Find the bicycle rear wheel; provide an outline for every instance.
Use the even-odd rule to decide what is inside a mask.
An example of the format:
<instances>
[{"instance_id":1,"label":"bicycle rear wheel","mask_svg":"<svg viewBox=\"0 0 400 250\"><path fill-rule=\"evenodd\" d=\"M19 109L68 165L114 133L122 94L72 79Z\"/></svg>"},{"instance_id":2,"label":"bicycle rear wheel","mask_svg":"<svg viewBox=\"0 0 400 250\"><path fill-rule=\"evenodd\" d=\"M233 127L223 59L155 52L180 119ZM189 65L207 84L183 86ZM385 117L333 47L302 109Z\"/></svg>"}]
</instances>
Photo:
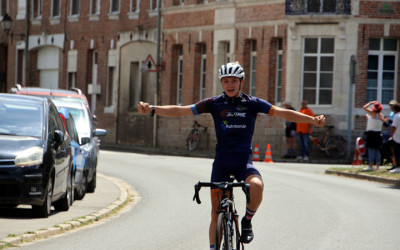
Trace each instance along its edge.
<instances>
[{"instance_id":1,"label":"bicycle rear wheel","mask_svg":"<svg viewBox=\"0 0 400 250\"><path fill-rule=\"evenodd\" d=\"M199 143L200 138L200 134L198 129L193 129L188 136L188 137L186 141L187 145L187 149L191 151L195 150L197 147Z\"/></svg>"},{"instance_id":2,"label":"bicycle rear wheel","mask_svg":"<svg viewBox=\"0 0 400 250\"><path fill-rule=\"evenodd\" d=\"M228 234L227 229L227 222L223 212L221 212L218 216L217 224L215 249L218 250L229 250Z\"/></svg>"},{"instance_id":3,"label":"bicycle rear wheel","mask_svg":"<svg viewBox=\"0 0 400 250\"><path fill-rule=\"evenodd\" d=\"M325 146L325 153L330 157L336 159L341 158L344 156L345 156L347 149L347 142L345 138L341 136L332 136L328 138L326 143Z\"/></svg>"}]
</instances>

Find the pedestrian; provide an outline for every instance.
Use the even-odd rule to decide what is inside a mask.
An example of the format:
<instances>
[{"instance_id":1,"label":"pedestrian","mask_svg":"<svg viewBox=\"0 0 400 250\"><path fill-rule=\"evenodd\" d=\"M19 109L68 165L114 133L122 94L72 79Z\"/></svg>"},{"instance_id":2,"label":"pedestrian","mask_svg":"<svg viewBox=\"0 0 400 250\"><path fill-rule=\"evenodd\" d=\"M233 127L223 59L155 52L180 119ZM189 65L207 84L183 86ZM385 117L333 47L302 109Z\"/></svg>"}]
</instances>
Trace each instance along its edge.
<instances>
[{"instance_id":1,"label":"pedestrian","mask_svg":"<svg viewBox=\"0 0 400 250\"><path fill-rule=\"evenodd\" d=\"M383 122L385 122L383 114L381 112L383 109L382 105L377 101L370 101L363 106L363 109L367 112L366 117L367 117L366 140L366 147L368 154L368 166L362 170L367 171L372 171L375 162L378 171L381 163L381 156L380 149L382 145L382 126ZM369 107L372 105L372 108Z\"/></svg>"},{"instance_id":2,"label":"pedestrian","mask_svg":"<svg viewBox=\"0 0 400 250\"><path fill-rule=\"evenodd\" d=\"M393 153L395 160L394 168L390 170L390 173L400 173L400 104L396 103L395 105L394 103L394 110L396 113L393 118L391 133L390 135L392 139L393 151Z\"/></svg>"},{"instance_id":3,"label":"pedestrian","mask_svg":"<svg viewBox=\"0 0 400 250\"><path fill-rule=\"evenodd\" d=\"M297 123L297 126L296 131L298 136L300 148L300 154L297 158L297 160L302 160L307 162L309 161L310 145L310 137L309 137L312 132L312 124L306 123ZM301 109L298 111L301 113L312 117L316 117L315 116L313 112L308 106L308 102L304 99L301 103Z\"/></svg>"},{"instance_id":4,"label":"pedestrian","mask_svg":"<svg viewBox=\"0 0 400 250\"><path fill-rule=\"evenodd\" d=\"M288 159L292 159L296 158L295 137L296 139L296 122L293 122L285 120L285 133L286 149L286 153L283 157L283 158ZM283 104L283 108L289 109L294 111L296 110L292 107L291 102L287 101L286 100Z\"/></svg>"},{"instance_id":5,"label":"pedestrian","mask_svg":"<svg viewBox=\"0 0 400 250\"><path fill-rule=\"evenodd\" d=\"M394 105L398 102L395 100L391 100L389 103L389 108L390 106L391 111L388 117L385 118L385 122L382 124L387 128L386 130L382 132L383 137L383 141L387 140L387 144L386 142L387 147L383 146L382 151L383 152L390 155L392 166L389 170L393 170L396 166L396 161L395 161L393 145L392 146L393 140L388 138L392 137L390 136L392 129L392 125L394 117L397 112L396 110L395 112ZM384 151L387 150L387 152Z\"/></svg>"},{"instance_id":6,"label":"pedestrian","mask_svg":"<svg viewBox=\"0 0 400 250\"><path fill-rule=\"evenodd\" d=\"M214 120L217 142L216 147L216 151L211 174L211 182L220 182L229 181L231 175L233 175L237 181L244 181L250 184L250 203L246 203L246 215L242 218L241 225L242 225L241 240L244 243L250 243L254 237L251 220L261 203L263 195L264 184L260 173L252 163L252 138L254 131L257 114L262 113L272 116L276 116L288 120L296 122L311 123L317 126L322 126L326 123L323 115L316 117L309 116L292 110L283 109L273 105L262 99L244 94L242 90L244 83L245 73L242 67L238 62L223 64L219 70L219 78L224 91L222 95L205 99L191 105L183 106L176 105L152 106L147 103L139 102L138 107L138 112L142 114L160 115L164 116L175 117L195 115L206 113L210 113ZM209 229L209 235L210 249L214 249L217 221L217 212L221 194L214 189L211 192L211 221Z\"/></svg>"}]
</instances>

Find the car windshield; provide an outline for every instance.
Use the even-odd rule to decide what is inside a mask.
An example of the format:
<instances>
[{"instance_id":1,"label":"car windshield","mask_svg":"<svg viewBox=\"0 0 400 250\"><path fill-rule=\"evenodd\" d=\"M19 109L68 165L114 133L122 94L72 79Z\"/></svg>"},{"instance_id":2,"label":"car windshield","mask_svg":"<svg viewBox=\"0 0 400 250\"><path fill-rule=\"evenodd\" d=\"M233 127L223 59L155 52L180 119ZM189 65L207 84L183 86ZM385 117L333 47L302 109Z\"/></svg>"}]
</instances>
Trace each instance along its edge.
<instances>
[{"instance_id":1,"label":"car windshield","mask_svg":"<svg viewBox=\"0 0 400 250\"><path fill-rule=\"evenodd\" d=\"M90 123L90 119L88 113L83 109L72 108L68 108L75 122L77 132L80 140L84 137L90 137L91 129Z\"/></svg>"},{"instance_id":2,"label":"car windshield","mask_svg":"<svg viewBox=\"0 0 400 250\"><path fill-rule=\"evenodd\" d=\"M43 104L38 102L22 101L18 99L13 100L5 98L0 98L0 134L5 135L28 136L40 138L44 137L43 136Z\"/></svg>"}]
</instances>

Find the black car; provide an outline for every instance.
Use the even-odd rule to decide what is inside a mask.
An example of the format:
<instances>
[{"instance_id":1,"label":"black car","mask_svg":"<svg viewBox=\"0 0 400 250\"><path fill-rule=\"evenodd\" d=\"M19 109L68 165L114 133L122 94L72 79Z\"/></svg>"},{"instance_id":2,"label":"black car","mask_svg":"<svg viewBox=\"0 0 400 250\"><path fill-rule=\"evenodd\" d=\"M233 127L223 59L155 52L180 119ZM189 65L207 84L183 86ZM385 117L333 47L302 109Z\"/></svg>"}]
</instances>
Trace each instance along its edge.
<instances>
[{"instance_id":1,"label":"black car","mask_svg":"<svg viewBox=\"0 0 400 250\"><path fill-rule=\"evenodd\" d=\"M83 170L78 168L76 169L75 180L75 199L79 200L83 198L86 192L93 193L96 187L97 173L97 165L100 141L99 137L107 135L107 130L95 128L92 117L87 107L82 103L61 101L56 99L52 100L58 109L68 109L69 112L73 117L78 135L80 148L83 154L84 160L84 166Z\"/></svg>"},{"instance_id":2,"label":"black car","mask_svg":"<svg viewBox=\"0 0 400 250\"><path fill-rule=\"evenodd\" d=\"M31 204L35 214L40 217L49 217L52 204L57 211L67 211L71 205L72 187L73 180L72 175L73 167L71 153L70 140L55 106L52 101L46 98L6 94L0 94L0 206L14 207L20 204Z\"/></svg>"}]
</instances>

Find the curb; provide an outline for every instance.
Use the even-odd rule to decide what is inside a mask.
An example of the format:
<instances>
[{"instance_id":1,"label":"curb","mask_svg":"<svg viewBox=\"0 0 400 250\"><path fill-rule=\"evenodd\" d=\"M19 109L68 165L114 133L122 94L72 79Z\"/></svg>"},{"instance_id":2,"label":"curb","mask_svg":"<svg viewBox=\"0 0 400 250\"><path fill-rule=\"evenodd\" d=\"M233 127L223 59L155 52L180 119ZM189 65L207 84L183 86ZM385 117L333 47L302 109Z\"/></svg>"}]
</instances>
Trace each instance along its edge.
<instances>
[{"instance_id":1,"label":"curb","mask_svg":"<svg viewBox=\"0 0 400 250\"><path fill-rule=\"evenodd\" d=\"M374 176L363 174L356 174L339 171L327 170L324 173L334 175L348 177L363 180L373 181L377 182L391 185L400 187L400 180L396 180L387 178L385 178Z\"/></svg>"},{"instance_id":2,"label":"curb","mask_svg":"<svg viewBox=\"0 0 400 250\"><path fill-rule=\"evenodd\" d=\"M0 240L0 249L5 249L9 247L16 247L23 243L28 242L32 242L37 240L64 233L73 229L82 227L91 224L109 216L117 212L131 201L133 200L136 195L136 193L129 184L117 178L111 177L98 173L98 175L108 180L113 182L118 187L120 191L120 195L118 199L104 208L98 211L93 213L86 216L77 218L70 221L64 222L48 228L42 229L27 233L19 235L11 236L4 239Z\"/></svg>"}]
</instances>

